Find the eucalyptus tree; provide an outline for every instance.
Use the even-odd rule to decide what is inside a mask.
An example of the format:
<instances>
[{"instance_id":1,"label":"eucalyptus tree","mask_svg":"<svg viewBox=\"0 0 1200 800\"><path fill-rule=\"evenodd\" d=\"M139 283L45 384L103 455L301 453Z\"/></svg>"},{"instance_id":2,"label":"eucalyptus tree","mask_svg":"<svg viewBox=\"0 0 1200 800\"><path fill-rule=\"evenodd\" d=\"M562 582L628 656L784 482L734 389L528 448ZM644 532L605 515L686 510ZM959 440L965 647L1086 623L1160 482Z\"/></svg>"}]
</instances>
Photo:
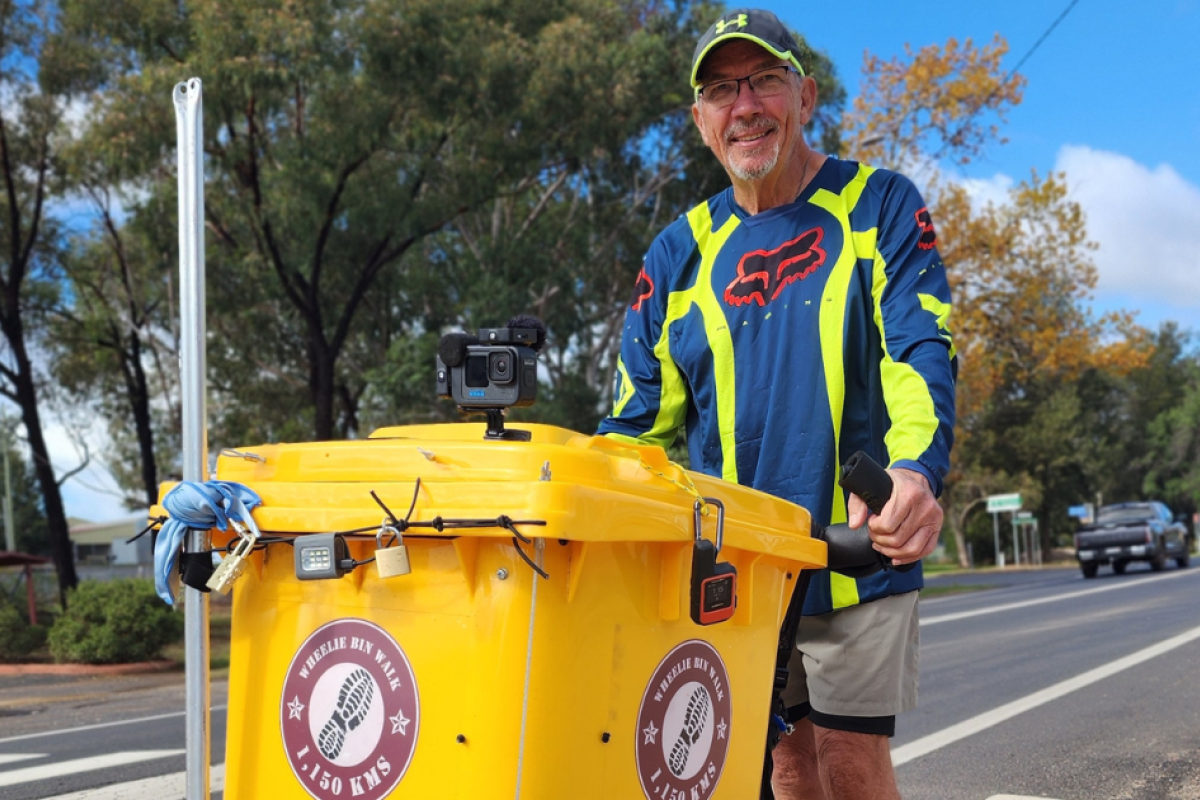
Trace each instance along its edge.
<instances>
[{"instance_id":1,"label":"eucalyptus tree","mask_svg":"<svg viewBox=\"0 0 1200 800\"><path fill-rule=\"evenodd\" d=\"M72 301L61 305L49 319L46 341L56 385L77 405L97 413L106 424L109 443L103 461L125 493L124 502L130 508L145 508L157 501L162 474L177 474L181 428L175 334L177 310L173 282L177 259L172 213L161 196L142 200L123 220L125 198L118 182L106 182L91 176L75 178L72 183L88 200L94 226L77 235L59 260ZM93 169L98 165L85 163L78 166Z\"/></svg>"},{"instance_id":2,"label":"eucalyptus tree","mask_svg":"<svg viewBox=\"0 0 1200 800\"><path fill-rule=\"evenodd\" d=\"M504 323L506 309L532 313L544 320L550 333L542 361L548 380L545 402L517 415L591 432L608 408L624 319L644 256L655 236L683 213L729 185L729 179L696 132L690 110L695 97L687 81L695 40L717 14L709 6L693 8L684 25L665 17L651 22L654 36L632 62L607 65L591 78L602 92L604 81L627 80L630 71L641 70L653 75L637 82L645 86L640 128L616 128L585 158L543 171L525 192L499 198L458 218L452 229L436 237L438 263L453 277L449 299L465 328ZM815 76L820 86L818 112L809 135L836 148L845 93L830 58L800 38L804 70Z\"/></svg>"},{"instance_id":3,"label":"eucalyptus tree","mask_svg":"<svg viewBox=\"0 0 1200 800\"><path fill-rule=\"evenodd\" d=\"M114 6L96 0L63 0L57 77L76 91L91 91L95 103L86 138L91 152L132 179L156 175L172 158L173 124L168 98L175 82L196 75L204 81L208 260L214 428L227 438L323 438L354 433L372 359L381 359L389 346L372 311L392 316L392 338L419 334L438 319L441 266L420 244L452 229L459 216L529 190L547 175L588 158L598 147L627 138L662 112L661 91L679 45L663 35L686 18L686 7L590 0L437 2L433 0L312 0L285 3L242 0L172 4L142 0Z\"/></svg>"},{"instance_id":4,"label":"eucalyptus tree","mask_svg":"<svg viewBox=\"0 0 1200 800\"><path fill-rule=\"evenodd\" d=\"M57 252L60 242L59 225L46 212L60 180L56 153L64 138L64 99L40 86L31 65L36 64L51 21L44 8L13 0L0 1L0 336L0 394L18 407L39 488L61 595L78 583L60 488L61 477L52 462L44 430L43 405L45 394L36 357L38 337L48 312L58 303L60 275L57 268Z\"/></svg>"}]
</instances>

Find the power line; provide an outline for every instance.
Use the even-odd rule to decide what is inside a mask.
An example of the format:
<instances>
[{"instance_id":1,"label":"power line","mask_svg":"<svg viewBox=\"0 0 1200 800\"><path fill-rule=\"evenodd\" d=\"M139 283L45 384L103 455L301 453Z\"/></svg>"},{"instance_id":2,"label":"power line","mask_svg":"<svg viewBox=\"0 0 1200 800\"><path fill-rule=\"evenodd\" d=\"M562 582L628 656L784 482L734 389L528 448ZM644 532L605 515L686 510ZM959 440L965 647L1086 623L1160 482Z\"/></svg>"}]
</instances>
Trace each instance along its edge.
<instances>
[{"instance_id":1,"label":"power line","mask_svg":"<svg viewBox=\"0 0 1200 800\"><path fill-rule=\"evenodd\" d=\"M949 146L949 142L955 140L960 135L972 118L985 108L1008 79L1018 72L1024 64L1045 41L1055 29L1079 2L1079 0L1071 0L1060 14L1047 28L1011 70L1007 71L992 91L967 118L934 156L932 160L936 162L942 157Z\"/></svg>"},{"instance_id":2,"label":"power line","mask_svg":"<svg viewBox=\"0 0 1200 800\"><path fill-rule=\"evenodd\" d=\"M1077 4L1080 0L1072 0L1061 13L1018 62L1016 66L1006 74L1005 79L1018 71L1021 67L1033 54Z\"/></svg>"}]
</instances>

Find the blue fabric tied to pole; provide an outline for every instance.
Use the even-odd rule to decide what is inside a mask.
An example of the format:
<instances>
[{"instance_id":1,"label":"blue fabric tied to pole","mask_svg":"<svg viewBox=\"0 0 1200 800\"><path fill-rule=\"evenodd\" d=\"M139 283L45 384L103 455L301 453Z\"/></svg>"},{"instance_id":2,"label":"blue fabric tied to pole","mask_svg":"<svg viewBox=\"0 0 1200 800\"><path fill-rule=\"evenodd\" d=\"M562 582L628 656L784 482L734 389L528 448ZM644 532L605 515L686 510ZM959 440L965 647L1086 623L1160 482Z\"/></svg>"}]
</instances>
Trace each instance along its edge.
<instances>
[{"instance_id":1,"label":"blue fabric tied to pole","mask_svg":"<svg viewBox=\"0 0 1200 800\"><path fill-rule=\"evenodd\" d=\"M189 481L179 483L163 498L163 507L169 514L156 539L154 551L154 574L157 594L169 605L174 605L171 581L178 557L189 529L210 529L229 530L230 519L243 524L257 538L260 534L251 513L252 509L262 504L261 498L251 489L236 482L212 480L204 483Z\"/></svg>"}]
</instances>

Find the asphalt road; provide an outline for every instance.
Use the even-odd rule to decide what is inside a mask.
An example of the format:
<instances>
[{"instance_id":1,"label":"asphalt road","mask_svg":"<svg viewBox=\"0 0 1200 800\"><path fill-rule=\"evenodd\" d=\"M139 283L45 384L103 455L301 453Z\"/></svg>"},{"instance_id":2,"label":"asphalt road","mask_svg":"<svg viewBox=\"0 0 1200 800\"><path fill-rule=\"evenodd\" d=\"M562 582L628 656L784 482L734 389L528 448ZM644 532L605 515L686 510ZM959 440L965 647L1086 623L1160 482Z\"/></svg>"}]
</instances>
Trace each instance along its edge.
<instances>
[{"instance_id":1,"label":"asphalt road","mask_svg":"<svg viewBox=\"0 0 1200 800\"><path fill-rule=\"evenodd\" d=\"M1135 564L1124 577L1103 569L1097 579L1084 580L1077 569L982 576L939 576L928 584L995 582L995 589L922 601L920 708L901 716L893 749L901 791L906 800L954 800L1008 795L1077 800L1200 800L1200 647L1200 570L1170 568L1158 574ZM921 742L938 747L904 762L904 755ZM1125 662L1145 659L1121 669Z\"/></svg>"},{"instance_id":2,"label":"asphalt road","mask_svg":"<svg viewBox=\"0 0 1200 800\"><path fill-rule=\"evenodd\" d=\"M34 675L0 677L0 798L7 800L30 800L68 795L99 786L120 785L184 771L185 727L182 672L106 677ZM226 683L214 680L211 691L211 726L214 763L224 759ZM111 800L127 800L119 791Z\"/></svg>"},{"instance_id":3,"label":"asphalt road","mask_svg":"<svg viewBox=\"0 0 1200 800\"><path fill-rule=\"evenodd\" d=\"M1154 573L1132 564L1128 574L1084 580L1076 568L945 575L929 578L928 585L987 585L988 590L922 599L921 707L900 717L893 749L901 791L906 800L983 800L1002 797L1033 797L1060 800L1200 800L1200 687L1195 665L1200 662L1200 567ZM0 796L7 800L117 800L182 798L182 791L164 789L159 776L172 776L182 786L184 735L181 673L114 678L0 677ZM213 683L213 761L224 759L225 684ZM90 788L114 785L125 788L87 792Z\"/></svg>"}]
</instances>

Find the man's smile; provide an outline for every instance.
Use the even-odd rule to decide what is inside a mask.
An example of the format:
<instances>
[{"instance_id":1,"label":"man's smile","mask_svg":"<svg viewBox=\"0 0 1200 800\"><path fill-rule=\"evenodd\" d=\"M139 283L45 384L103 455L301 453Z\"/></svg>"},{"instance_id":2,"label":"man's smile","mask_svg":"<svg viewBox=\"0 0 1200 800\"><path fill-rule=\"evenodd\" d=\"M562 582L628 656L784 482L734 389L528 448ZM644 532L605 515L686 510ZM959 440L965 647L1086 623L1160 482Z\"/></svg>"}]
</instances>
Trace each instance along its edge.
<instances>
[{"instance_id":1,"label":"man's smile","mask_svg":"<svg viewBox=\"0 0 1200 800\"><path fill-rule=\"evenodd\" d=\"M727 135L727 141L732 145L736 146L740 149L755 149L764 143L777 130L774 126L773 127L757 128L750 130L741 130Z\"/></svg>"}]
</instances>

